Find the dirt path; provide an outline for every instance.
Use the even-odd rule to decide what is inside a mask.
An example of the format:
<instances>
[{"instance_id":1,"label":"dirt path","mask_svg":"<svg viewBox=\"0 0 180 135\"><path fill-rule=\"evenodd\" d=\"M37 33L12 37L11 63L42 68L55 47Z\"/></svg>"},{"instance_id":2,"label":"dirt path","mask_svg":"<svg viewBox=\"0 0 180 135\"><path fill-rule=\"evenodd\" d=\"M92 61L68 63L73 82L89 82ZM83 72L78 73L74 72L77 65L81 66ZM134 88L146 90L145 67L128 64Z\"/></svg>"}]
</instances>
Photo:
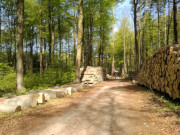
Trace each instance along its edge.
<instances>
[{"instance_id":1,"label":"dirt path","mask_svg":"<svg viewBox=\"0 0 180 135\"><path fill-rule=\"evenodd\" d=\"M1 134L7 134L22 135L26 134L35 135L180 135L180 126L176 124L177 118L173 113L166 115L162 115L165 113L158 110L158 105L154 104L149 100L150 94L141 90L139 86L134 85L130 82L122 80L118 80L112 81L103 82L99 85L89 88L87 92L81 94L67 99L69 101L63 104L59 104L52 106L48 109L41 111L27 114L18 119L16 124L12 130L13 125L3 130L4 126L0 126Z\"/></svg>"}]
</instances>

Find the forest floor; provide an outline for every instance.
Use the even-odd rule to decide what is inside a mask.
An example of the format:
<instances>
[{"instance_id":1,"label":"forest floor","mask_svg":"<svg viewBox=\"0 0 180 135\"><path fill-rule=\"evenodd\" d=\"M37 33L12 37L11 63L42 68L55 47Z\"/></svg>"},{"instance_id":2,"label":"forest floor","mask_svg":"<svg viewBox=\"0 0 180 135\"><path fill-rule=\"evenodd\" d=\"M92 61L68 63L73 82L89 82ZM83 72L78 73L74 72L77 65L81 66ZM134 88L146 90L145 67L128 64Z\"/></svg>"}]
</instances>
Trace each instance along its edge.
<instances>
[{"instance_id":1,"label":"forest floor","mask_svg":"<svg viewBox=\"0 0 180 135\"><path fill-rule=\"evenodd\" d=\"M26 109L25 111L17 113L10 115L5 114L0 116L0 134L23 135L27 134L34 135L180 135L180 126L178 122L178 114L170 110L166 109L164 104L158 102L152 92L145 90L145 88L133 84L129 81L121 79L116 80L111 80L103 82L95 86L89 87L82 91L61 99L57 99L45 104L32 109Z\"/></svg>"}]
</instances>

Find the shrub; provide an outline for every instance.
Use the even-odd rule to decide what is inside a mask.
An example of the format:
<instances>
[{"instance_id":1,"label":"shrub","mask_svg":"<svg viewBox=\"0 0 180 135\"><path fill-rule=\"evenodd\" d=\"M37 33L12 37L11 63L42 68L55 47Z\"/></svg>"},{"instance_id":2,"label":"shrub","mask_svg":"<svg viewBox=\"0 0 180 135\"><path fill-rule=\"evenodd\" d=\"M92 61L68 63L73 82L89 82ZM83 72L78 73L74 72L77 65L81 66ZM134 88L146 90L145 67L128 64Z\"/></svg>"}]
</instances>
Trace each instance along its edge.
<instances>
[{"instance_id":1,"label":"shrub","mask_svg":"<svg viewBox=\"0 0 180 135\"><path fill-rule=\"evenodd\" d=\"M16 89L16 74L13 68L4 63L0 63L0 93L3 94L1 93L6 93L11 92Z\"/></svg>"},{"instance_id":2,"label":"shrub","mask_svg":"<svg viewBox=\"0 0 180 135\"><path fill-rule=\"evenodd\" d=\"M33 90L37 90L46 88L51 86L67 84L67 83L71 83L74 79L75 76L74 71L74 67L65 69L57 68L59 67L57 63L53 64L49 67L48 71L47 69L40 77L40 74L38 73L27 73L24 77L24 84L27 91ZM0 95L11 92L12 93L18 94L18 92L16 90L16 74L13 68L4 63L0 63Z\"/></svg>"}]
</instances>

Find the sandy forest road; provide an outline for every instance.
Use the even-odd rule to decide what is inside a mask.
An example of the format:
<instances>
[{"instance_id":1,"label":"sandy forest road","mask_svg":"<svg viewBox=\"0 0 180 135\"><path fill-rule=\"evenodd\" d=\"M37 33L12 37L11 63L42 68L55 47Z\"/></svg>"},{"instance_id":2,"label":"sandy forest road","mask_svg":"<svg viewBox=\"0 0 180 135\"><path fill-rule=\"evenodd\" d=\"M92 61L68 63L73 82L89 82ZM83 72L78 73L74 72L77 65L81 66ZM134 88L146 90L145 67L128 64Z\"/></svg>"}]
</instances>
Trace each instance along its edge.
<instances>
[{"instance_id":1,"label":"sandy forest road","mask_svg":"<svg viewBox=\"0 0 180 135\"><path fill-rule=\"evenodd\" d=\"M68 106L58 105L61 107L56 106L51 108L49 113L41 112L41 114L35 113L29 116L23 116L28 118L24 124L19 127L15 128L17 130L6 130L1 134L8 134L23 135L27 134L34 135L180 135L180 127L175 123L177 118L173 115L163 116L163 113L158 111L156 105L152 105L146 92L140 91L140 87L132 84L132 83L122 80L110 81L104 82L99 85L90 88L90 92L85 93L79 100L73 99L73 97ZM57 110L52 112L52 109ZM22 119L20 117L19 121Z\"/></svg>"}]
</instances>

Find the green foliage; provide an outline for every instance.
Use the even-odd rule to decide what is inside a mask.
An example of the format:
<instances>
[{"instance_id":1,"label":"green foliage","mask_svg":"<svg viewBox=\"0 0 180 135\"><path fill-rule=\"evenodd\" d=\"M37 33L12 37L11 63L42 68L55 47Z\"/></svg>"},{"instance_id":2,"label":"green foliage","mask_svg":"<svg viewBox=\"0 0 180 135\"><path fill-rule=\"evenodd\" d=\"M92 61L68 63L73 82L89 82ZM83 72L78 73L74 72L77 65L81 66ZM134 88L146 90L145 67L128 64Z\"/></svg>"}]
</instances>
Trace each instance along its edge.
<instances>
[{"instance_id":1,"label":"green foliage","mask_svg":"<svg viewBox=\"0 0 180 135\"><path fill-rule=\"evenodd\" d=\"M64 70L60 68L51 68L53 67L50 68L46 71L44 73L41 77L39 73L29 74L27 74L24 79L25 85L25 87L29 90L33 90L42 89L48 87L57 85L61 85L65 84L70 83L74 80L74 68L72 68L64 69Z\"/></svg>"},{"instance_id":2,"label":"green foliage","mask_svg":"<svg viewBox=\"0 0 180 135\"><path fill-rule=\"evenodd\" d=\"M27 90L28 91L32 90L36 90L46 88L51 86L67 84L67 83L71 83L74 79L74 67L64 69L60 68L61 64L57 62L58 63L53 63L49 69L44 72L40 77L40 74L38 73L26 73L28 74L24 76L24 80L25 86ZM3 94L10 93L20 95L25 94L17 91L16 90L16 74L13 68L4 63L0 63L0 96L5 95Z\"/></svg>"},{"instance_id":3,"label":"green foliage","mask_svg":"<svg viewBox=\"0 0 180 135\"><path fill-rule=\"evenodd\" d=\"M14 69L11 67L7 65L9 64L4 63L0 63L0 95L5 92L8 93L6 92L10 92L15 89L16 89L16 75Z\"/></svg>"}]
</instances>

